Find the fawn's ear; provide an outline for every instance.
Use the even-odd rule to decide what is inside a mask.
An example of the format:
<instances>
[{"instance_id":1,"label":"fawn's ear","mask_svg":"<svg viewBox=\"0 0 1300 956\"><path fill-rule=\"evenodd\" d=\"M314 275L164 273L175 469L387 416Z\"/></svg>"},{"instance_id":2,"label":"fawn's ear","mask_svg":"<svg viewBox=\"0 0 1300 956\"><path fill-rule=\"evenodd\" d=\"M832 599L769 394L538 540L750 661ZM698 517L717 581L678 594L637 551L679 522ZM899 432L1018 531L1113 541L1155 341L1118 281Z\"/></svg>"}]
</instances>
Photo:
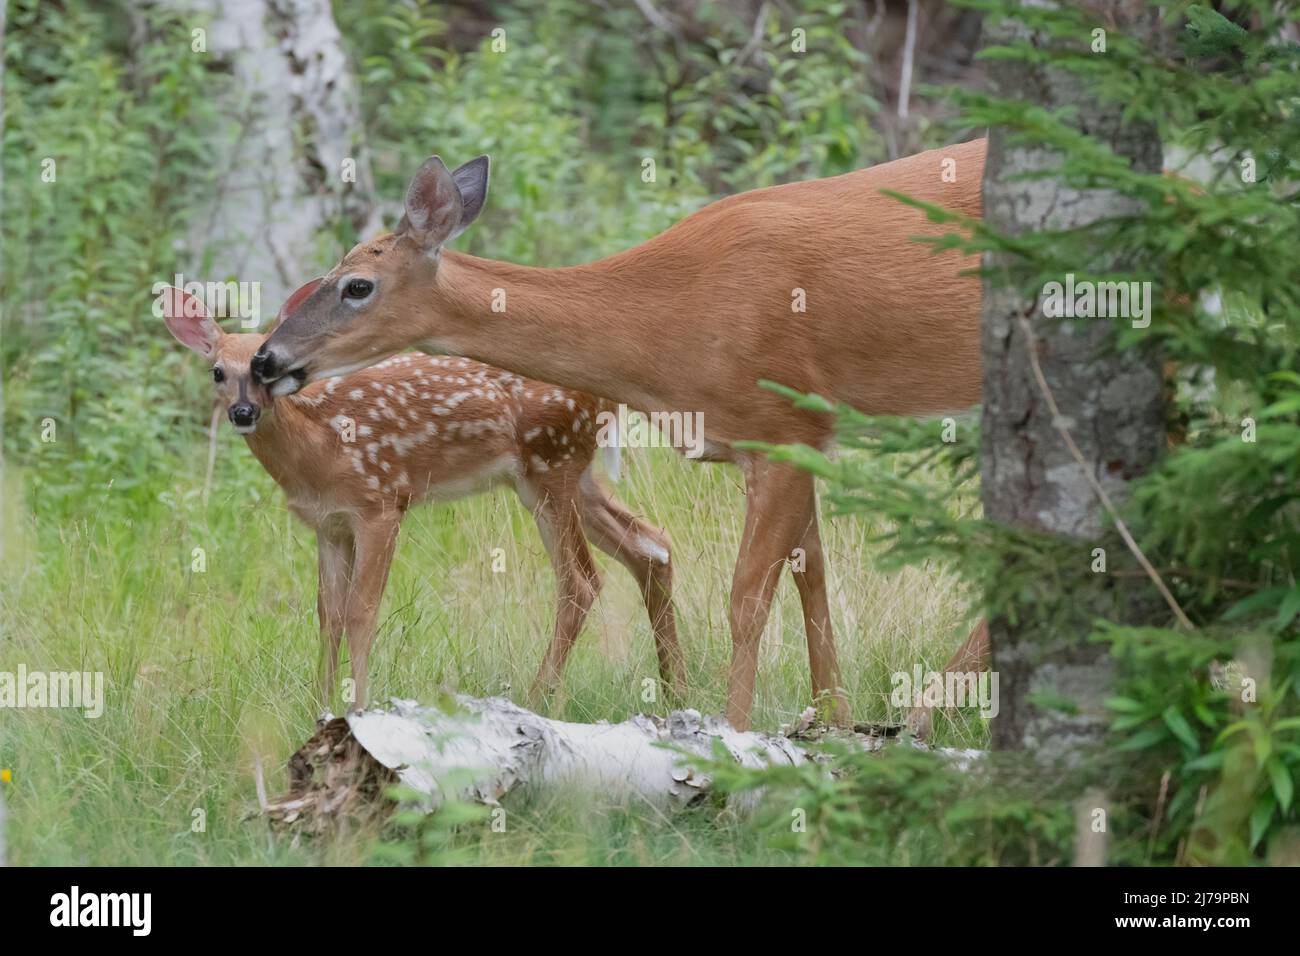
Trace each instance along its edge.
<instances>
[{"instance_id":1,"label":"fawn's ear","mask_svg":"<svg viewBox=\"0 0 1300 956\"><path fill-rule=\"evenodd\" d=\"M167 286L162 291L158 299L168 328L176 339L190 349L205 357L210 357L223 334L212 318L207 308L199 298L175 287Z\"/></svg>"},{"instance_id":2,"label":"fawn's ear","mask_svg":"<svg viewBox=\"0 0 1300 956\"><path fill-rule=\"evenodd\" d=\"M433 156L424 162L409 184L405 198L405 214L395 233L410 238L424 253L432 252L449 239L461 221L464 205L460 191L448 170L439 157Z\"/></svg>"},{"instance_id":3,"label":"fawn's ear","mask_svg":"<svg viewBox=\"0 0 1300 956\"><path fill-rule=\"evenodd\" d=\"M273 332L318 289L324 277L316 277L296 289L284 302L267 332L268 335Z\"/></svg>"},{"instance_id":4,"label":"fawn's ear","mask_svg":"<svg viewBox=\"0 0 1300 956\"><path fill-rule=\"evenodd\" d=\"M448 238L453 239L467 229L478 216L484 207L488 189L490 161L488 155L481 155L457 168L451 175L461 195L463 206L459 222Z\"/></svg>"}]
</instances>

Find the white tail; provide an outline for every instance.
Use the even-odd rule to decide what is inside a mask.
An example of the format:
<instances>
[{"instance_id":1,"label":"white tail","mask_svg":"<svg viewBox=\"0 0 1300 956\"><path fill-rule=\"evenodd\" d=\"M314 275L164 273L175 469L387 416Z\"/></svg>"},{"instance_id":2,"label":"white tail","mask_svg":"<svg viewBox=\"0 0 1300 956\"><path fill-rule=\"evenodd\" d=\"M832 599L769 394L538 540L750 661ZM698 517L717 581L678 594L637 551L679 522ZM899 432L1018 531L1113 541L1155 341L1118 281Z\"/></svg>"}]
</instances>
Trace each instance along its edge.
<instances>
[{"instance_id":1,"label":"white tail","mask_svg":"<svg viewBox=\"0 0 1300 956\"><path fill-rule=\"evenodd\" d=\"M739 439L824 446L833 438L831 416L805 410L758 384L763 378L876 414L925 415L955 411L979 401L981 387L979 258L930 249L914 239L951 230L884 192L893 191L979 218L986 143L980 139L827 179L756 190L715 201L642 245L600 261L562 269L531 268L467 256L443 247L482 210L488 186L485 156L450 172L436 156L425 161L407 188L404 216L395 233L361 244L298 300L255 359L258 378L288 389L339 368L352 368L410 347L467 356L649 412L697 414L703 418L707 459L736 462L745 472L748 511L730 593L733 651L726 715L738 729L748 726L761 636L782 565L796 552L795 579L803 605L813 693L831 697L831 717L847 721L830 622L813 480L804 472L734 446Z\"/></svg>"},{"instance_id":2,"label":"white tail","mask_svg":"<svg viewBox=\"0 0 1300 956\"><path fill-rule=\"evenodd\" d=\"M612 441L604 446L603 453L606 472L611 481L616 482L620 481L621 449L622 438L616 414L611 427Z\"/></svg>"},{"instance_id":3,"label":"white tail","mask_svg":"<svg viewBox=\"0 0 1300 956\"><path fill-rule=\"evenodd\" d=\"M266 336L222 333L198 299L171 288L162 295L164 316L176 339L208 359L228 416L265 468L285 491L290 509L317 531L319 559L318 609L326 655L321 691L326 708L333 690L341 638L347 636L357 709L365 706L368 656L400 524L409 507L428 501L447 501L509 483L533 513L552 561L560 592L554 634L533 687L534 699L554 687L601 584L587 541L621 562L638 581L654 632L661 674L672 695L680 697L684 675L672 601L670 545L666 534L640 520L602 490L592 475L600 402L590 396L556 388L465 359L405 354L356 374L330 378L282 399L252 380L250 362Z\"/></svg>"}]
</instances>

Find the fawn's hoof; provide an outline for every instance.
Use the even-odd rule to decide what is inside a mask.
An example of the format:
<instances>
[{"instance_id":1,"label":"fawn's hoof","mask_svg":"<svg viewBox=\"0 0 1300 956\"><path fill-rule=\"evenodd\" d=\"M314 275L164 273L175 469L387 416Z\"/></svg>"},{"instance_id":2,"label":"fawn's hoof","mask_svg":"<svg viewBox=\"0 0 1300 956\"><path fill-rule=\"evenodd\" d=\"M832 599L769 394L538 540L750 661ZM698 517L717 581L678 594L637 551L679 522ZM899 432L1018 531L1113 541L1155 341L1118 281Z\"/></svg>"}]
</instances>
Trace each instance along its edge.
<instances>
[{"instance_id":1,"label":"fawn's hoof","mask_svg":"<svg viewBox=\"0 0 1300 956\"><path fill-rule=\"evenodd\" d=\"M933 716L930 708L914 708L908 712L904 725L911 734L916 738L923 741L929 737L932 730Z\"/></svg>"}]
</instances>

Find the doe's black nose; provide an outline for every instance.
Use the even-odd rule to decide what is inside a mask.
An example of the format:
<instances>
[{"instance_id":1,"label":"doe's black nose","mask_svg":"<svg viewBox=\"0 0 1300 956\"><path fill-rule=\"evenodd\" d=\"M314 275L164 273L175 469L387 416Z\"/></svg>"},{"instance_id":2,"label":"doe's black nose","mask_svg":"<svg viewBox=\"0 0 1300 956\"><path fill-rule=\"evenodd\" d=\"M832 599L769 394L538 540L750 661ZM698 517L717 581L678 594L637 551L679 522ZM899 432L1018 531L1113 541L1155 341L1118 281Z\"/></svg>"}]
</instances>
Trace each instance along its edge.
<instances>
[{"instance_id":1,"label":"doe's black nose","mask_svg":"<svg viewBox=\"0 0 1300 956\"><path fill-rule=\"evenodd\" d=\"M250 367L254 379L262 384L268 384L281 376L282 373L274 356L267 348L264 343L254 355Z\"/></svg>"}]
</instances>

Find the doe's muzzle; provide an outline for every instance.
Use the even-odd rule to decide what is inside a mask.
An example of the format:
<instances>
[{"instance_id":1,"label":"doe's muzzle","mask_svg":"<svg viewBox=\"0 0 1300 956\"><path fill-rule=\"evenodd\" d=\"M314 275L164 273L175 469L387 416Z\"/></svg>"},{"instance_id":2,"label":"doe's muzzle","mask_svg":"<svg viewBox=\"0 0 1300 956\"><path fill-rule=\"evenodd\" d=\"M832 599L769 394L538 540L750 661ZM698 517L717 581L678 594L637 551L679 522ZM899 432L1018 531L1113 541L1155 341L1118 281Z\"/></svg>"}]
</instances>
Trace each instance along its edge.
<instances>
[{"instance_id":1,"label":"doe's muzzle","mask_svg":"<svg viewBox=\"0 0 1300 956\"><path fill-rule=\"evenodd\" d=\"M307 373L305 367L301 366L290 370L289 364L279 352L263 343L251 361L250 368L252 379L258 385L266 388L271 396L289 395L296 392L306 383Z\"/></svg>"},{"instance_id":2,"label":"doe's muzzle","mask_svg":"<svg viewBox=\"0 0 1300 956\"><path fill-rule=\"evenodd\" d=\"M267 346L264 342L255 354L251 361L250 369L254 380L265 385L273 382L284 374L280 363L275 355L268 350Z\"/></svg>"},{"instance_id":3,"label":"doe's muzzle","mask_svg":"<svg viewBox=\"0 0 1300 956\"><path fill-rule=\"evenodd\" d=\"M295 390L305 382L305 373L299 368L290 373L290 363L285 355L270 347L271 343L269 339L261 345L251 362L251 371L254 380L260 384L269 386L292 373L295 381L282 383L276 394L286 394ZM319 289L324 277L315 277L297 288L282 305L270 329L272 336L281 325Z\"/></svg>"}]
</instances>

